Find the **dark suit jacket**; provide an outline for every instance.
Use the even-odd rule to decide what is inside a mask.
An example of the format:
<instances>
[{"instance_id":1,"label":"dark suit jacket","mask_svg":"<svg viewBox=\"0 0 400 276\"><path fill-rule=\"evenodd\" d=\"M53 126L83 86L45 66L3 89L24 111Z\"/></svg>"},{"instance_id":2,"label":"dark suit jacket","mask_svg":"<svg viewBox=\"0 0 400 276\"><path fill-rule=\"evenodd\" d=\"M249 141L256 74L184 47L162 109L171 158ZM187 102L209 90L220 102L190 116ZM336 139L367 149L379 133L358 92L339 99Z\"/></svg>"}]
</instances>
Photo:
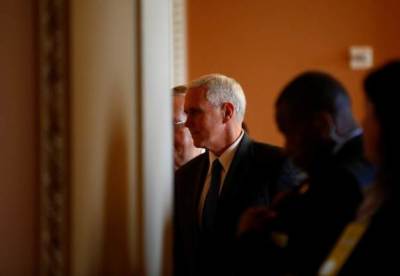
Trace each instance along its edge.
<instances>
[{"instance_id":1,"label":"dark suit jacket","mask_svg":"<svg viewBox=\"0 0 400 276\"><path fill-rule=\"evenodd\" d=\"M275 219L265 222L264 231L257 232L248 232L241 237L241 245L242 251L249 252L243 258L244 264L237 275L316 275L318 269L347 223L353 219L358 206L362 199L362 189L373 179L374 171L369 163L364 159L361 135L349 140L336 154L331 154L317 160L311 170L307 172L309 176L307 183L309 188L306 192L300 188L289 193L272 209L277 215ZM277 244L275 238L277 234L287 237L287 244Z\"/></svg>"},{"instance_id":2,"label":"dark suit jacket","mask_svg":"<svg viewBox=\"0 0 400 276\"><path fill-rule=\"evenodd\" d=\"M235 243L238 220L243 211L251 206L269 204L276 191L276 183L281 171L284 158L280 149L276 147L252 141L245 133L238 147L223 185L219 200L215 236L211 238L202 236L199 224L199 213L198 209L200 197L209 165L209 160L207 152L192 160L176 172L175 177L175 236L174 241L175 275L189 276L194 275L231 275L234 268L235 248Z\"/></svg>"},{"instance_id":3,"label":"dark suit jacket","mask_svg":"<svg viewBox=\"0 0 400 276\"><path fill-rule=\"evenodd\" d=\"M347 142L337 153L317 161L315 165L309 173L309 189L301 199L291 207L285 223L289 233L288 260L291 266L290 271L296 275L315 275L320 265L325 259L346 225L354 218L359 205L362 200L362 190L372 182L374 175L374 170L369 162L364 158L362 136L357 136Z\"/></svg>"}]
</instances>

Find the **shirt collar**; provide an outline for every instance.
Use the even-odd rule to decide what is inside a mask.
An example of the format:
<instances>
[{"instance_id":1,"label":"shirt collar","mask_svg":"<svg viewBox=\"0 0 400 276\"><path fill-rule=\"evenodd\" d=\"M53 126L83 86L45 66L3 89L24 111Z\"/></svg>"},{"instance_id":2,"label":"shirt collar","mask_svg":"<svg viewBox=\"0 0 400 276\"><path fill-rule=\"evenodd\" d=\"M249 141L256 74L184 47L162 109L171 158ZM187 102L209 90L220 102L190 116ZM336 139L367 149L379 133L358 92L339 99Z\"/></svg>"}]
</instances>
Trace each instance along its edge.
<instances>
[{"instance_id":1,"label":"shirt collar","mask_svg":"<svg viewBox=\"0 0 400 276\"><path fill-rule=\"evenodd\" d=\"M209 152L209 160L210 168L211 168L213 161L218 158L223 168L223 172L227 172L233 159L239 145L239 144L243 137L244 133L243 129L240 135L219 157L210 151Z\"/></svg>"},{"instance_id":2,"label":"shirt collar","mask_svg":"<svg viewBox=\"0 0 400 276\"><path fill-rule=\"evenodd\" d=\"M360 135L364 132L363 131L361 128L356 128L351 132L339 143L335 146L334 151L333 149L334 154L338 153L343 146L350 140L355 137Z\"/></svg>"}]
</instances>

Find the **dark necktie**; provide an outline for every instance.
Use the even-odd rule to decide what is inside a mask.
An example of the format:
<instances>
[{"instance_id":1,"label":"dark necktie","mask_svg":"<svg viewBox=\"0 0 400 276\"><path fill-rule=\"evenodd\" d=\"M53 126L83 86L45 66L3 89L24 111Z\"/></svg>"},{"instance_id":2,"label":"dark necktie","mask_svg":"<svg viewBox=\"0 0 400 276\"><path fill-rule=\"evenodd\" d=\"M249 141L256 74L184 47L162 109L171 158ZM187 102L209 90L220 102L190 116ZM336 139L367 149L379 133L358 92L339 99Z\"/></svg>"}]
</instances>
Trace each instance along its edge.
<instances>
[{"instance_id":1,"label":"dark necktie","mask_svg":"<svg viewBox=\"0 0 400 276\"><path fill-rule=\"evenodd\" d=\"M217 158L213 162L211 172L211 180L209 190L206 197L203 209L202 218L202 229L207 232L212 232L214 229L217 212L218 199L221 179L221 173L223 168L221 164Z\"/></svg>"}]
</instances>

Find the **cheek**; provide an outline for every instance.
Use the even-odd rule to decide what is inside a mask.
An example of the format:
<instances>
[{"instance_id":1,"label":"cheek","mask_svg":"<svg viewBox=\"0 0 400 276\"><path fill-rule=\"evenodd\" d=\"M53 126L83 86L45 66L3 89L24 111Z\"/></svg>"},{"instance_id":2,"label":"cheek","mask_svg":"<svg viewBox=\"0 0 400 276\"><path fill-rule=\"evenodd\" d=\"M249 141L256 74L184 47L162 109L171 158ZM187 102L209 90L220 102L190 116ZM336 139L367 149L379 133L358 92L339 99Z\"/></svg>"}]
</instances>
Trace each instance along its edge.
<instances>
[{"instance_id":1,"label":"cheek","mask_svg":"<svg viewBox=\"0 0 400 276\"><path fill-rule=\"evenodd\" d=\"M189 123L186 126L190 129L195 129L199 128L199 125L201 125L201 117L199 115L193 116L192 116L190 120L190 123L188 119L188 121Z\"/></svg>"},{"instance_id":2,"label":"cheek","mask_svg":"<svg viewBox=\"0 0 400 276\"><path fill-rule=\"evenodd\" d=\"M184 128L182 134L182 142L183 140L185 144L188 144L192 142L192 139L191 134L188 128Z\"/></svg>"},{"instance_id":3,"label":"cheek","mask_svg":"<svg viewBox=\"0 0 400 276\"><path fill-rule=\"evenodd\" d=\"M203 116L198 116L193 122L193 126L192 128L197 132L199 132L204 133L209 127L209 123L207 119L207 117Z\"/></svg>"},{"instance_id":4,"label":"cheek","mask_svg":"<svg viewBox=\"0 0 400 276\"><path fill-rule=\"evenodd\" d=\"M174 141L175 145L181 145L183 143L184 139L185 136L184 131L183 129L179 129L174 132Z\"/></svg>"}]
</instances>

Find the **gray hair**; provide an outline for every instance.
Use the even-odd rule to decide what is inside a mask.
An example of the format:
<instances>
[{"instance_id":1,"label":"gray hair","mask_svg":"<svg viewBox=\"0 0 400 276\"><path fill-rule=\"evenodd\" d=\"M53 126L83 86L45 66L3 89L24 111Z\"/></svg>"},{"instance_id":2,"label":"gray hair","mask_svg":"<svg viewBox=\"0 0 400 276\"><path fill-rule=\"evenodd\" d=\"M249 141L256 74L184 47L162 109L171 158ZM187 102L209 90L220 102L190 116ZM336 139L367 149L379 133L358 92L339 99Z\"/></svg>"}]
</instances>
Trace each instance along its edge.
<instances>
[{"instance_id":1,"label":"gray hair","mask_svg":"<svg viewBox=\"0 0 400 276\"><path fill-rule=\"evenodd\" d=\"M208 102L215 106L219 106L225 102L228 102L232 103L236 111L238 120L242 121L244 117L246 106L246 99L243 90L241 86L237 81L232 78L225 76L221 74L208 74L210 75L205 75L196 80L193 81L189 84L188 89L203 87L207 87L206 98Z\"/></svg>"}]
</instances>

